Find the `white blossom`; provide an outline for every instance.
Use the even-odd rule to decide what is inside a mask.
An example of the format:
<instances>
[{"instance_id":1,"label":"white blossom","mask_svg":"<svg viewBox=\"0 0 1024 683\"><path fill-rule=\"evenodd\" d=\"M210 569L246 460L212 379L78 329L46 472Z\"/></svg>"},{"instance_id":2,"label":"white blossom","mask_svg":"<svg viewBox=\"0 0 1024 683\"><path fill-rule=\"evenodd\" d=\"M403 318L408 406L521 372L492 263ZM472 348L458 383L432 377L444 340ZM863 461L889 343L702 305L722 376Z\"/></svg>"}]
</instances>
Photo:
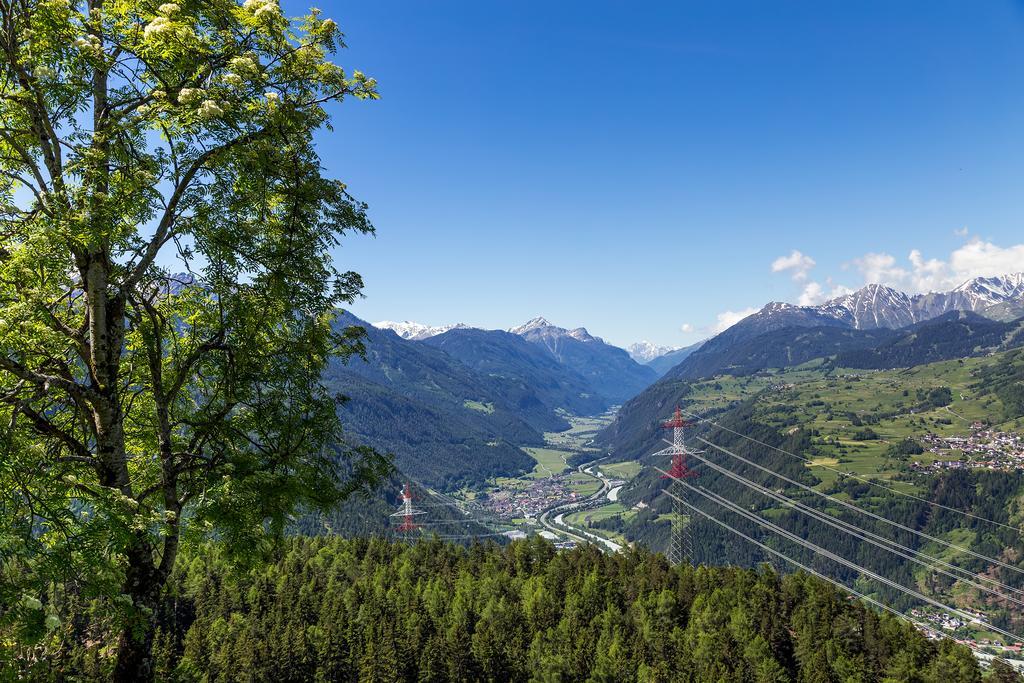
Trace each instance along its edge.
<instances>
[{"instance_id":1,"label":"white blossom","mask_svg":"<svg viewBox=\"0 0 1024 683\"><path fill-rule=\"evenodd\" d=\"M147 38L155 37L174 29L173 23L167 18L163 16L157 16L144 28L144 33Z\"/></svg>"},{"instance_id":2,"label":"white blossom","mask_svg":"<svg viewBox=\"0 0 1024 683\"><path fill-rule=\"evenodd\" d=\"M251 57L247 56L233 57L229 62L229 66L236 72L243 75L250 75L258 71L258 62Z\"/></svg>"},{"instance_id":3,"label":"white blossom","mask_svg":"<svg viewBox=\"0 0 1024 683\"><path fill-rule=\"evenodd\" d=\"M181 104L189 104L197 101L201 99L203 95L203 91L201 89L193 88L182 88L178 94L178 99Z\"/></svg>"},{"instance_id":4,"label":"white blossom","mask_svg":"<svg viewBox=\"0 0 1024 683\"><path fill-rule=\"evenodd\" d=\"M213 118L222 115L223 111L214 100L208 99L201 104L199 111L200 115L206 118Z\"/></svg>"},{"instance_id":5,"label":"white blossom","mask_svg":"<svg viewBox=\"0 0 1024 683\"><path fill-rule=\"evenodd\" d=\"M162 14L169 16L174 14L180 11L180 6L175 3L166 3L159 6L158 11Z\"/></svg>"},{"instance_id":6,"label":"white blossom","mask_svg":"<svg viewBox=\"0 0 1024 683\"><path fill-rule=\"evenodd\" d=\"M275 0L244 0L243 8L254 12L254 16L259 17L265 15L280 15L280 8Z\"/></svg>"}]
</instances>

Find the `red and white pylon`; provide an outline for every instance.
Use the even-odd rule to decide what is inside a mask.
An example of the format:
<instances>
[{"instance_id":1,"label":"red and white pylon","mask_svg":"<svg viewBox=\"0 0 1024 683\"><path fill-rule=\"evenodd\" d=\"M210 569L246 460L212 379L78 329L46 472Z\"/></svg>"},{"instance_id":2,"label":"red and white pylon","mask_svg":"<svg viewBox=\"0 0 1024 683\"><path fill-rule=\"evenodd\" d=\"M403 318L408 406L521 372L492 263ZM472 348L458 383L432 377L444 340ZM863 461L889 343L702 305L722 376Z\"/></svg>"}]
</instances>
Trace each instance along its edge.
<instances>
[{"instance_id":1,"label":"red and white pylon","mask_svg":"<svg viewBox=\"0 0 1024 683\"><path fill-rule=\"evenodd\" d=\"M401 520L395 530L401 533L409 533L421 527L414 522L414 516L424 514L426 512L412 508L413 495L409 483L405 483L401 496L401 505L398 511L390 515L390 516Z\"/></svg>"},{"instance_id":2,"label":"red and white pylon","mask_svg":"<svg viewBox=\"0 0 1024 683\"><path fill-rule=\"evenodd\" d=\"M681 410L677 406L672 418L662 423L663 428L673 430L673 440L670 448L662 452L672 456L670 468L661 478L670 480L669 487L676 481L698 476L696 472L688 468L687 456L689 452L684 443L683 429L691 424L682 417ZM682 501L683 495L682 487L676 487L678 496L675 500L671 539L668 551L668 559L675 566L685 561L689 563L693 561L693 546L688 526L683 524L684 508Z\"/></svg>"}]
</instances>

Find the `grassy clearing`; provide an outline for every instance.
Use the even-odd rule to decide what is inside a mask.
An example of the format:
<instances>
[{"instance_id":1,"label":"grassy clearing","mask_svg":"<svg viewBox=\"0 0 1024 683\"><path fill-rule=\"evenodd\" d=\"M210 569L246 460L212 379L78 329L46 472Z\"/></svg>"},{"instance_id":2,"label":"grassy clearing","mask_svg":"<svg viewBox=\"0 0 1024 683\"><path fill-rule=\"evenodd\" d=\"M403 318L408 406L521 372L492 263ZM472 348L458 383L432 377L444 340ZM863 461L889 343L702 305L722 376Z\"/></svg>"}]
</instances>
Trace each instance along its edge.
<instances>
[{"instance_id":1,"label":"grassy clearing","mask_svg":"<svg viewBox=\"0 0 1024 683\"><path fill-rule=\"evenodd\" d=\"M493 414L495 409L493 403L487 403L471 400L466 400L463 404L465 408L487 414Z\"/></svg>"},{"instance_id":2,"label":"grassy clearing","mask_svg":"<svg viewBox=\"0 0 1024 683\"><path fill-rule=\"evenodd\" d=\"M627 461L625 462L607 464L601 463L599 466L600 471L609 477L620 479L630 480L637 476L643 467L639 462L633 461Z\"/></svg>"},{"instance_id":3,"label":"grassy clearing","mask_svg":"<svg viewBox=\"0 0 1024 683\"><path fill-rule=\"evenodd\" d=\"M567 476L566 481L569 488L578 494L584 496L590 496L598 492L601 487L600 481L586 474L578 472L575 472Z\"/></svg>"},{"instance_id":4,"label":"grassy clearing","mask_svg":"<svg viewBox=\"0 0 1024 683\"><path fill-rule=\"evenodd\" d=\"M527 476L534 479L545 478L550 477L563 472L567 467L565 459L573 454L568 451L545 448L525 447L522 450L532 457L537 463L533 471Z\"/></svg>"}]
</instances>

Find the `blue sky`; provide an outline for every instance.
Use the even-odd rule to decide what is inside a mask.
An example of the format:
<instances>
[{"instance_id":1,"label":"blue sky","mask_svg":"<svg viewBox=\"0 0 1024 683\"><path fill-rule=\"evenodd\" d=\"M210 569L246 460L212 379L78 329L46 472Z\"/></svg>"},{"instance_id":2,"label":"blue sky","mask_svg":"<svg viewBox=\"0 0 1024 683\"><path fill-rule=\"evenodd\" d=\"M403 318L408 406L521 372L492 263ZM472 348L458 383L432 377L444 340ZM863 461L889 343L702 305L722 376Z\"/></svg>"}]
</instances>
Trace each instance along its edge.
<instances>
[{"instance_id":1,"label":"blue sky","mask_svg":"<svg viewBox=\"0 0 1024 683\"><path fill-rule=\"evenodd\" d=\"M621 346L642 339L674 346L696 341L736 314L771 300L814 302L875 279L910 290L942 289L966 276L1024 269L1024 231L1021 220L1024 150L1024 4L1009 2L732 1L662 2L443 0L407 2L377 0L320 4L347 34L349 47L337 61L378 78L382 100L346 103L335 109L335 131L319 138L325 166L370 207L378 236L349 238L337 253L338 266L364 274L367 296L352 308L362 318L507 327L539 314L567 327L581 326ZM306 4L285 1L285 10L298 14Z\"/></svg>"}]
</instances>

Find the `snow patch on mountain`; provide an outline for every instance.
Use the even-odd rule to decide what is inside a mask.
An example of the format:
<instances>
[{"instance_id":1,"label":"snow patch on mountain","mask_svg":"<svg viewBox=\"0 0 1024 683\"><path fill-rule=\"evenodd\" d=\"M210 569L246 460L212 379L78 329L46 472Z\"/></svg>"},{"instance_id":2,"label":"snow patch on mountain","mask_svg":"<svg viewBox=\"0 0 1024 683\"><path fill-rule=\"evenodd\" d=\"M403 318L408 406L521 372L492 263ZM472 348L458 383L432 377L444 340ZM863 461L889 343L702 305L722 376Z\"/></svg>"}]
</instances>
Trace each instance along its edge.
<instances>
[{"instance_id":1,"label":"snow patch on mountain","mask_svg":"<svg viewBox=\"0 0 1024 683\"><path fill-rule=\"evenodd\" d=\"M439 335L454 329L472 329L468 325L461 323L437 326L433 326L412 321L378 321L370 324L379 329L390 329L403 339L412 340L420 340Z\"/></svg>"},{"instance_id":2,"label":"snow patch on mountain","mask_svg":"<svg viewBox=\"0 0 1024 683\"><path fill-rule=\"evenodd\" d=\"M627 347L626 350L634 360L640 363L646 363L669 353L680 349L682 347L670 347L658 345L645 340L633 344Z\"/></svg>"}]
</instances>

